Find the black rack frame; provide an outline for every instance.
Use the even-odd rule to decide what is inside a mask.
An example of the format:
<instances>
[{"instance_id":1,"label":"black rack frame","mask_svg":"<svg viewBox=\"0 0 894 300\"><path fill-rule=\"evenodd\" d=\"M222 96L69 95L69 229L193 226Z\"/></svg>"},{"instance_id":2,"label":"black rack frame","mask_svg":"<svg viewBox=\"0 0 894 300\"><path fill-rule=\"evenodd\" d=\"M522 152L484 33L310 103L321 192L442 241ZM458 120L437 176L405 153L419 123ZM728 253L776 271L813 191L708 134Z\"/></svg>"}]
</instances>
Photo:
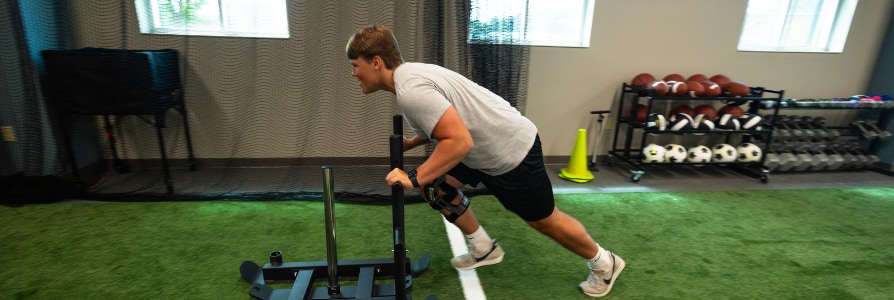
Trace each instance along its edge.
<instances>
[{"instance_id":1,"label":"black rack frame","mask_svg":"<svg viewBox=\"0 0 894 300\"><path fill-rule=\"evenodd\" d=\"M749 104L748 113L757 113L762 106L762 101L774 101L778 104L782 99L785 90L773 90L760 87L750 87L750 94L744 97L659 97L654 95L654 91L625 83L623 83L618 102L612 149L608 151L608 164L612 165L615 157L632 167L631 180L638 183L644 173L644 166L655 165L707 165L730 166L759 178L765 184L769 179L769 171L763 167L765 154L756 162L695 163L691 162L673 163L652 163L642 162L642 149L650 135L673 134L689 134L698 133L720 135L725 135L727 141L735 134L743 135L745 139L749 139L751 135L765 135L764 142L754 142L762 147L764 153L771 151L770 142L779 109L778 105L774 105L772 109L771 120L762 119L761 130L711 130L663 131L647 128L645 123L637 121L635 115L628 118L625 114L629 108L639 107L641 98L646 98L647 115L653 112L653 103L657 101L722 101L726 103ZM633 147L635 130L642 131L638 147ZM624 144L619 146L619 136L624 129L625 134ZM765 97L765 93L775 94L775 97ZM627 101L630 96L633 101Z\"/></svg>"}]
</instances>

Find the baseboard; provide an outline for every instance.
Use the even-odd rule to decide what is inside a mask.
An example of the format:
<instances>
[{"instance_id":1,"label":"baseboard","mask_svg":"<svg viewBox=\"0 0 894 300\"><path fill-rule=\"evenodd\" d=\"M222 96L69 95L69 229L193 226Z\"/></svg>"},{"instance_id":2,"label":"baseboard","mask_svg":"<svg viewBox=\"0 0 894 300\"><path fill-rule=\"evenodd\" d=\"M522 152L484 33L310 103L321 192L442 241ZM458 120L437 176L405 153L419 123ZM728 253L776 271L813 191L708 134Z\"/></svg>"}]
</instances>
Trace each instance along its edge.
<instances>
[{"instance_id":1,"label":"baseboard","mask_svg":"<svg viewBox=\"0 0 894 300\"><path fill-rule=\"evenodd\" d=\"M390 158L386 157L300 157L298 158L197 158L195 162L199 168L227 168L231 167L242 168L265 167L302 166L320 166L324 165L343 166L391 165ZM162 159L122 159L123 162L133 167L142 168L162 168ZM187 168L189 163L188 159L176 158L178 159L168 159L168 164L171 169L178 169ZM425 157L404 157L404 166L413 166L418 165L424 162ZM112 159L106 159L99 164L111 165L114 163Z\"/></svg>"}]
</instances>

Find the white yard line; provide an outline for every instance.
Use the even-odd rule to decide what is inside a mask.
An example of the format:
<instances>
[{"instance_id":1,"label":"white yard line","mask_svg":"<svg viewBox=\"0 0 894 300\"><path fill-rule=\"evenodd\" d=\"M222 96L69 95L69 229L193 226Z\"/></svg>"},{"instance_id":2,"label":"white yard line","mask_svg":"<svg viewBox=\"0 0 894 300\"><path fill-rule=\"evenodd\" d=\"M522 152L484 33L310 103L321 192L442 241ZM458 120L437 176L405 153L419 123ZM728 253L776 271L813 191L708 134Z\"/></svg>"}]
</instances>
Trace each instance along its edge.
<instances>
[{"instance_id":1,"label":"white yard line","mask_svg":"<svg viewBox=\"0 0 894 300\"><path fill-rule=\"evenodd\" d=\"M476 272L473 268L472 270L457 270L463 288L463 292L466 300L485 300L486 297ZM450 243L452 251L454 256L462 255L468 252L468 249L465 237L461 231L455 226L442 217Z\"/></svg>"}]
</instances>

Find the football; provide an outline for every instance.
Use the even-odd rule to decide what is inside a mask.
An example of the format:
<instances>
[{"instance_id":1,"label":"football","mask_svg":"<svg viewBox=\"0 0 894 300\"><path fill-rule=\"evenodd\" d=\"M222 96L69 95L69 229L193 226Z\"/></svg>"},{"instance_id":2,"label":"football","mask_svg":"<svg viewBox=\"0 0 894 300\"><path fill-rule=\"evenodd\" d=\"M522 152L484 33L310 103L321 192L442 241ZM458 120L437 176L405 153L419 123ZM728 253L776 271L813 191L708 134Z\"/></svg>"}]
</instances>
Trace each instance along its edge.
<instances>
[{"instance_id":1,"label":"football","mask_svg":"<svg viewBox=\"0 0 894 300\"><path fill-rule=\"evenodd\" d=\"M643 149L642 154L642 161L646 163L661 163L665 161L665 148L659 145L653 143L648 145Z\"/></svg>"},{"instance_id":2,"label":"football","mask_svg":"<svg viewBox=\"0 0 894 300\"><path fill-rule=\"evenodd\" d=\"M647 106L643 104L639 104L635 107L632 107L625 112L625 118L629 119L634 117L631 116L632 112L635 112L635 121L640 123L645 122L647 118L648 106Z\"/></svg>"},{"instance_id":3,"label":"football","mask_svg":"<svg viewBox=\"0 0 894 300\"><path fill-rule=\"evenodd\" d=\"M641 74L637 74L631 81L631 84L642 88L647 88L648 85L652 82L656 80L654 76L648 73L639 73Z\"/></svg>"},{"instance_id":4,"label":"football","mask_svg":"<svg viewBox=\"0 0 894 300\"><path fill-rule=\"evenodd\" d=\"M688 95L690 97L700 97L704 96L705 92L705 88L704 88L703 84L697 81L685 81L686 85L687 83Z\"/></svg>"},{"instance_id":5,"label":"football","mask_svg":"<svg viewBox=\"0 0 894 300\"><path fill-rule=\"evenodd\" d=\"M663 97L667 95L668 88L667 84L663 81L652 81L651 83L647 85L646 89L651 90L653 95L657 97Z\"/></svg>"},{"instance_id":6,"label":"football","mask_svg":"<svg viewBox=\"0 0 894 300\"><path fill-rule=\"evenodd\" d=\"M687 162L704 163L712 161L712 150L706 146L702 145L698 145L700 146L695 146L688 149L687 154Z\"/></svg>"},{"instance_id":7,"label":"football","mask_svg":"<svg viewBox=\"0 0 894 300\"><path fill-rule=\"evenodd\" d=\"M685 81L685 79L682 75L675 73L671 73L673 74L669 74L664 77L663 78L664 81L676 81L681 82Z\"/></svg>"},{"instance_id":8,"label":"football","mask_svg":"<svg viewBox=\"0 0 894 300\"><path fill-rule=\"evenodd\" d=\"M742 162L756 162L761 160L762 154L762 149L755 144L751 143L742 143L736 149L738 154L737 161Z\"/></svg>"},{"instance_id":9,"label":"football","mask_svg":"<svg viewBox=\"0 0 894 300\"><path fill-rule=\"evenodd\" d=\"M705 104L701 105L698 105L693 109L695 114L704 114L708 116L709 118L713 120L717 118L718 114L716 109L711 105Z\"/></svg>"},{"instance_id":10,"label":"football","mask_svg":"<svg viewBox=\"0 0 894 300\"><path fill-rule=\"evenodd\" d=\"M694 110L691 106L684 104L679 104L681 105L674 106L671 110L669 114L669 116L671 116L682 113L682 114L686 114L690 116L694 116L695 115Z\"/></svg>"},{"instance_id":11,"label":"football","mask_svg":"<svg viewBox=\"0 0 894 300\"><path fill-rule=\"evenodd\" d=\"M729 144L725 144L721 144L715 145L712 149L713 158L712 156L712 162L735 162L737 159L737 148Z\"/></svg>"},{"instance_id":12,"label":"football","mask_svg":"<svg viewBox=\"0 0 894 300\"><path fill-rule=\"evenodd\" d=\"M668 87L667 95L670 96L677 97L688 96L688 85L683 81L665 81Z\"/></svg>"},{"instance_id":13,"label":"football","mask_svg":"<svg viewBox=\"0 0 894 300\"><path fill-rule=\"evenodd\" d=\"M736 118L740 118L744 116L745 114L744 110L739 106L735 105L726 105L722 107L717 111L718 115L727 114L731 114Z\"/></svg>"},{"instance_id":14,"label":"football","mask_svg":"<svg viewBox=\"0 0 894 300\"><path fill-rule=\"evenodd\" d=\"M736 81L733 81L721 86L722 90L722 96L727 97L744 97L750 95L750 88L744 83Z\"/></svg>"},{"instance_id":15,"label":"football","mask_svg":"<svg viewBox=\"0 0 894 300\"><path fill-rule=\"evenodd\" d=\"M685 80L688 81L699 81L699 82L707 80L708 78L707 76L703 74L698 73L690 76Z\"/></svg>"},{"instance_id":16,"label":"football","mask_svg":"<svg viewBox=\"0 0 894 300\"><path fill-rule=\"evenodd\" d=\"M678 163L685 162L687 155L687 149L681 145L677 144L669 144L665 146L665 162L670 163Z\"/></svg>"},{"instance_id":17,"label":"football","mask_svg":"<svg viewBox=\"0 0 894 300\"><path fill-rule=\"evenodd\" d=\"M725 75L721 74L716 74L709 78L708 80L713 82L717 84L722 87L723 86L728 83L732 81L731 78Z\"/></svg>"},{"instance_id":18,"label":"football","mask_svg":"<svg viewBox=\"0 0 894 300\"><path fill-rule=\"evenodd\" d=\"M717 97L721 95L722 94L722 90L721 86L716 83L711 81L705 80L706 81L701 81L705 89L704 97Z\"/></svg>"}]
</instances>

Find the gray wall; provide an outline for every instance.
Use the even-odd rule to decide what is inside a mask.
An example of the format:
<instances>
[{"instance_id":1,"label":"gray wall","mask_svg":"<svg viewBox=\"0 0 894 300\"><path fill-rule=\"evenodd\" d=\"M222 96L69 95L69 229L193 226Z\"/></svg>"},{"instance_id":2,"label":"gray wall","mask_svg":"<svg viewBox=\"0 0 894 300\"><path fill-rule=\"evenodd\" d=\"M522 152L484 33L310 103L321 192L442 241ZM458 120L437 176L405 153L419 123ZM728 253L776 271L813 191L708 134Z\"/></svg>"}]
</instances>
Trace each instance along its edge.
<instances>
[{"instance_id":1,"label":"gray wall","mask_svg":"<svg viewBox=\"0 0 894 300\"><path fill-rule=\"evenodd\" d=\"M344 41L355 28L376 22L394 26L407 60L418 60L424 47L416 43L421 24L415 11L398 11L393 19L378 19L379 10L392 12L403 5L346 6L327 1L291 2L289 8L292 37L286 40L153 36L139 34L131 1L126 1L128 8L123 40L120 20L100 19L96 16L118 14L120 4L109 5L100 0L70 1L77 46L105 47L152 48L177 48L185 53L184 77L197 158L337 157L387 156L387 139L364 132L389 132L389 116L396 111L391 94L360 95L343 54ZM754 86L786 90L786 96L795 98L848 96L865 92L888 24L894 1L860 1L843 54L738 52L736 47L747 1L688 0L682 1L624 0L598 0L596 6L590 48L533 47L531 54L526 113L540 129L546 156L568 156L572 152L578 128L586 128L591 121L590 110L612 108L620 85L642 71L661 77L669 73L714 75L721 73ZM140 140L154 141L154 132L135 118L123 120L129 139L124 141L124 157L149 159L157 155L152 143L138 144ZM172 140L174 157L185 157L185 147ZM319 26L334 30L339 34L317 35ZM599 153L604 153L611 134L604 135ZM182 136L176 123L171 124L172 137ZM297 134L286 133L283 128L297 129ZM321 134L301 134L326 128ZM251 147L258 144L273 145L265 148Z\"/></svg>"},{"instance_id":2,"label":"gray wall","mask_svg":"<svg viewBox=\"0 0 894 300\"><path fill-rule=\"evenodd\" d=\"M590 48L537 47L532 51L527 114L539 127L546 155L570 155L578 128L586 128L590 120L589 111L611 108L623 81L628 83L637 73L648 72L659 78L674 72L687 76L697 73L711 75L721 73L751 85L784 90L789 98L830 98L861 94L866 90L888 23L894 1L863 0L859 1L843 54L740 52L736 50L747 1L711 0L664 1L644 0L597 0ZM603 145L607 145L611 135L606 134ZM610 125L615 121L611 119L606 122Z\"/></svg>"}]
</instances>

